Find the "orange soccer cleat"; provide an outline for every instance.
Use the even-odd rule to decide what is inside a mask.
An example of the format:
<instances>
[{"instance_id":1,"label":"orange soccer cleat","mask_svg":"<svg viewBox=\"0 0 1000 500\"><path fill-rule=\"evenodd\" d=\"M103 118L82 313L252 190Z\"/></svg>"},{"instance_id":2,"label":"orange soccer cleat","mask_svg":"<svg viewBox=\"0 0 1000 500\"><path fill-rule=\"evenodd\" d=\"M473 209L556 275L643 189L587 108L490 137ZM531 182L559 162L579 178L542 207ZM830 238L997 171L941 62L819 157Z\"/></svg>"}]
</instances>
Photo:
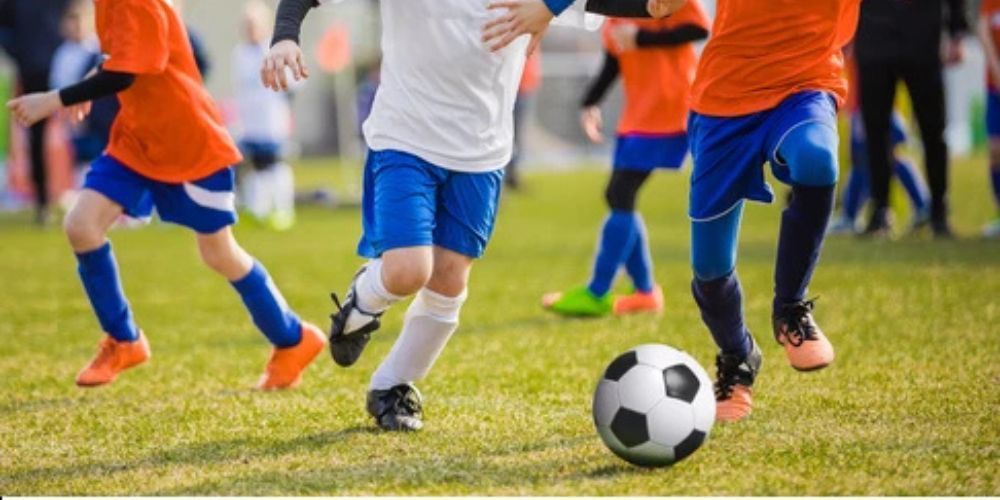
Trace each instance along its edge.
<instances>
[{"instance_id":1,"label":"orange soccer cleat","mask_svg":"<svg viewBox=\"0 0 1000 500\"><path fill-rule=\"evenodd\" d=\"M264 373L257 384L257 388L263 390L271 390L293 388L300 383L302 373L305 369L325 347L327 342L326 337L322 331L316 326L303 322L302 327L301 339L298 345L285 348L274 348Z\"/></svg>"},{"instance_id":2,"label":"orange soccer cleat","mask_svg":"<svg viewBox=\"0 0 1000 500\"><path fill-rule=\"evenodd\" d=\"M103 338L99 345L99 351L95 358L79 373L76 379L76 384L81 387L95 387L110 383L115 380L119 373L144 362L150 358L151 354L150 348L144 333L140 330L138 339L134 341L119 341L108 335Z\"/></svg>"},{"instance_id":3,"label":"orange soccer cleat","mask_svg":"<svg viewBox=\"0 0 1000 500\"><path fill-rule=\"evenodd\" d=\"M809 371L821 369L833 362L835 356L833 347L816 323L811 313L814 307L813 301L804 301L783 306L773 319L774 334L778 343L783 346L790 365L798 371Z\"/></svg>"},{"instance_id":4,"label":"orange soccer cleat","mask_svg":"<svg viewBox=\"0 0 1000 500\"><path fill-rule=\"evenodd\" d=\"M662 312L664 307L664 299L662 289L658 284L651 292L645 293L637 291L629 295L616 298L613 307L613 313L618 316L630 314L643 313L654 313L658 314Z\"/></svg>"},{"instance_id":5,"label":"orange soccer cleat","mask_svg":"<svg viewBox=\"0 0 1000 500\"><path fill-rule=\"evenodd\" d=\"M715 385L716 405L716 421L729 423L739 421L749 417L752 407L752 387L762 364L762 357L759 347L751 338L753 345L750 353L744 358L720 353L716 358L717 380Z\"/></svg>"}]
</instances>

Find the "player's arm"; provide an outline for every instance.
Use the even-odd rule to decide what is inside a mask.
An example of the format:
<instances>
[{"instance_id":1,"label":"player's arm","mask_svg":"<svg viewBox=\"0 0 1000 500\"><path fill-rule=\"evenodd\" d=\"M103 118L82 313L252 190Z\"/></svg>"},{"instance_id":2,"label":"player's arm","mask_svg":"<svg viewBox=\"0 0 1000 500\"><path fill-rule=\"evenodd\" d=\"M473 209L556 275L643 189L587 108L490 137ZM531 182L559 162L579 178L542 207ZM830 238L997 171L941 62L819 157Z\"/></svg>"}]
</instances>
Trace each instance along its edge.
<instances>
[{"instance_id":1,"label":"player's arm","mask_svg":"<svg viewBox=\"0 0 1000 500\"><path fill-rule=\"evenodd\" d=\"M980 16L977 25L977 34L983 48L988 70L995 81L1000 83L1000 55L998 55L998 48L995 43L991 32L990 21L986 16Z\"/></svg>"},{"instance_id":2,"label":"player's arm","mask_svg":"<svg viewBox=\"0 0 1000 500\"><path fill-rule=\"evenodd\" d=\"M313 8L319 6L319 0L281 0L277 8L275 24L271 47L262 64L261 73L261 79L264 86L276 91L288 90L289 86L286 69L290 70L296 82L310 77L299 43L301 26L308 12Z\"/></svg>"},{"instance_id":3,"label":"player's arm","mask_svg":"<svg viewBox=\"0 0 1000 500\"><path fill-rule=\"evenodd\" d=\"M502 49L521 36L527 34L537 37L543 33L553 18L560 14L573 4L575 0L494 0L489 4L488 9L505 9L506 12L487 23L483 29L483 41L494 51ZM586 11L616 17L664 17L673 13L685 4L687 0L587 0Z\"/></svg>"},{"instance_id":4,"label":"player's arm","mask_svg":"<svg viewBox=\"0 0 1000 500\"><path fill-rule=\"evenodd\" d=\"M89 112L90 101L116 94L129 88L135 81L135 74L100 69L92 76L78 83L62 89L24 95L8 102L7 105L20 125L27 127L52 115L65 108L70 108L70 118L79 121Z\"/></svg>"},{"instance_id":5,"label":"player's arm","mask_svg":"<svg viewBox=\"0 0 1000 500\"><path fill-rule=\"evenodd\" d=\"M642 30L633 24L619 24L612 28L609 35L614 48L619 52L625 52L642 48L670 47L693 42L707 38L709 33L704 27L693 24L682 25L675 28L660 30Z\"/></svg>"},{"instance_id":6,"label":"player's arm","mask_svg":"<svg viewBox=\"0 0 1000 500\"><path fill-rule=\"evenodd\" d=\"M599 105L603 100L608 91L617 79L620 73L620 68L618 60L614 55L606 51L604 62L600 71L590 85L581 102L581 125L588 138L595 143L603 143L603 135L601 131L603 124L603 118Z\"/></svg>"}]
</instances>

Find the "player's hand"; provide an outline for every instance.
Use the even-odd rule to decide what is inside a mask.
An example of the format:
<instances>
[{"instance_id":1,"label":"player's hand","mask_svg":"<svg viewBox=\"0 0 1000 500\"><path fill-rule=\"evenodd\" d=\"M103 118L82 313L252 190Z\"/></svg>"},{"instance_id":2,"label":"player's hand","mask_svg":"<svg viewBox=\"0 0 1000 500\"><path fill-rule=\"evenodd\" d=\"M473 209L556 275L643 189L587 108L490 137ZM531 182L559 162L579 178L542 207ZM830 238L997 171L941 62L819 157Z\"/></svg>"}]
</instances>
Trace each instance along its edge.
<instances>
[{"instance_id":1,"label":"player's hand","mask_svg":"<svg viewBox=\"0 0 1000 500\"><path fill-rule=\"evenodd\" d=\"M599 144L604 143L604 137L602 132L603 120L601 109L597 106L587 106L581 112L581 126L588 139L594 143Z\"/></svg>"},{"instance_id":2,"label":"player's hand","mask_svg":"<svg viewBox=\"0 0 1000 500\"><path fill-rule=\"evenodd\" d=\"M554 16L542 0L494 0L486 7L491 10L506 9L504 13L493 19L484 25L482 40L494 52L502 49L522 35L529 34L533 36L533 44L537 47L537 41L547 28Z\"/></svg>"},{"instance_id":3,"label":"player's hand","mask_svg":"<svg viewBox=\"0 0 1000 500\"><path fill-rule=\"evenodd\" d=\"M64 110L64 113L68 118L71 123L76 124L81 123L90 114L92 105L90 101L80 103L69 107Z\"/></svg>"},{"instance_id":4,"label":"player's hand","mask_svg":"<svg viewBox=\"0 0 1000 500\"><path fill-rule=\"evenodd\" d=\"M58 92L54 90L49 92L39 93L27 94L14 99L8 102L7 106L11 111L16 120L21 126L29 127L59 111L63 107Z\"/></svg>"},{"instance_id":5,"label":"player's hand","mask_svg":"<svg viewBox=\"0 0 1000 500\"><path fill-rule=\"evenodd\" d=\"M687 0L648 0L647 5L647 10L652 18L662 18L670 15L677 11L685 4Z\"/></svg>"},{"instance_id":6,"label":"player's hand","mask_svg":"<svg viewBox=\"0 0 1000 500\"><path fill-rule=\"evenodd\" d=\"M610 38L616 52L622 53L637 49L637 37L639 30L638 26L634 24L616 24L609 31Z\"/></svg>"},{"instance_id":7,"label":"player's hand","mask_svg":"<svg viewBox=\"0 0 1000 500\"><path fill-rule=\"evenodd\" d=\"M303 54L298 44L290 40L282 40L270 48L263 61L261 71L261 79L264 87L277 91L284 91L289 89L288 69L291 73L295 81L300 81L309 78L309 71L304 61Z\"/></svg>"},{"instance_id":8,"label":"player's hand","mask_svg":"<svg viewBox=\"0 0 1000 500\"><path fill-rule=\"evenodd\" d=\"M965 57L964 43L961 38L950 38L946 37L943 41L943 62L947 65L952 65L959 64L964 61Z\"/></svg>"}]
</instances>

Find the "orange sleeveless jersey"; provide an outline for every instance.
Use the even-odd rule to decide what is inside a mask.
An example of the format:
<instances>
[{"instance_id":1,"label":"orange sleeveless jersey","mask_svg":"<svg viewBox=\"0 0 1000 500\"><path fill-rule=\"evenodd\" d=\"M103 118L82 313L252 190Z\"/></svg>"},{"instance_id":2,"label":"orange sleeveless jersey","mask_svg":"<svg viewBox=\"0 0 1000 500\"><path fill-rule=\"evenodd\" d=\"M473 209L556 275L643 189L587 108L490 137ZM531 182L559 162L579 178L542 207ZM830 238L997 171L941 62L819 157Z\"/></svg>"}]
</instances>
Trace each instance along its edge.
<instances>
[{"instance_id":1,"label":"orange sleeveless jersey","mask_svg":"<svg viewBox=\"0 0 1000 500\"><path fill-rule=\"evenodd\" d=\"M1000 49L1000 0L982 0L980 7L980 14L982 18L987 20L987 23L990 29L991 37L994 47ZM988 87L990 90L995 91L1000 87L1000 82L995 81L990 71L986 71Z\"/></svg>"},{"instance_id":2,"label":"orange sleeveless jersey","mask_svg":"<svg viewBox=\"0 0 1000 500\"><path fill-rule=\"evenodd\" d=\"M112 128L108 154L144 176L164 182L178 183L199 179L239 162L241 156L224 126L220 113L202 83L184 25L177 13L165 0L95 0L96 25L102 49L107 58L102 67L107 70L135 74L136 78L132 86L118 95L122 107Z\"/></svg>"},{"instance_id":3,"label":"orange sleeveless jersey","mask_svg":"<svg viewBox=\"0 0 1000 500\"><path fill-rule=\"evenodd\" d=\"M739 116L773 108L790 95L805 90L829 91L842 105L847 95L842 49L852 39L857 26L860 0L719 0L712 36L702 56L692 91L692 109L702 114L714 116Z\"/></svg>"},{"instance_id":4,"label":"orange sleeveless jersey","mask_svg":"<svg viewBox=\"0 0 1000 500\"><path fill-rule=\"evenodd\" d=\"M641 133L668 134L686 131L689 93L697 65L697 55L693 43L667 47L647 47L622 53L616 52L610 38L610 31L613 27L624 24L635 24L640 30L657 31L673 29L683 25L694 25L709 29L709 18L698 0L690 0L672 16L658 20L609 19L604 27L603 36L606 49L617 58L624 87L624 109L618 125L618 134Z\"/></svg>"}]
</instances>

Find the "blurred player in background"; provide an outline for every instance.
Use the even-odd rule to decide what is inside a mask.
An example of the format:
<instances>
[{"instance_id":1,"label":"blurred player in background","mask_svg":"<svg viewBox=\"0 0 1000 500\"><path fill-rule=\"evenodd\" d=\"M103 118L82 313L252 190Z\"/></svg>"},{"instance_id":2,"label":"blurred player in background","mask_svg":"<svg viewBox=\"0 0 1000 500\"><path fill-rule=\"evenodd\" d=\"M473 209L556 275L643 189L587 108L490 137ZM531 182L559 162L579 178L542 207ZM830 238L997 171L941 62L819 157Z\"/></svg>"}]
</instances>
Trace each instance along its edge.
<instances>
[{"instance_id":1,"label":"blurred player in background","mask_svg":"<svg viewBox=\"0 0 1000 500\"><path fill-rule=\"evenodd\" d=\"M676 13L661 20L608 20L603 29L605 57L602 69L586 94L582 103L581 124L588 138L595 143L603 142L600 103L620 74L624 87L624 108L619 122L612 171L605 195L610 212L603 225L590 281L587 285L543 296L543 306L559 314L577 316L595 316L663 311L663 292L653 279L652 264L645 226L641 215L635 209L638 192L656 168L678 170L688 155L687 123L689 94L697 63L694 42L708 37L709 20L698 0L691 0ZM615 277L623 266L632 281L634 293L616 299L611 292Z\"/></svg>"},{"instance_id":2,"label":"blurred player in background","mask_svg":"<svg viewBox=\"0 0 1000 500\"><path fill-rule=\"evenodd\" d=\"M234 48L232 58L232 71L240 132L239 145L249 165L240 173L242 200L247 211L257 221L277 230L285 230L293 227L295 216L295 191L293 170L283 159L291 133L291 112L288 92L274 93L262 85L260 78L260 67L267 50L267 40L270 35L272 14L262 1L255 0L245 4L242 22L243 42Z\"/></svg>"},{"instance_id":3,"label":"blurred player in background","mask_svg":"<svg viewBox=\"0 0 1000 500\"><path fill-rule=\"evenodd\" d=\"M17 70L21 91L25 94L48 91L53 57L62 40L60 25L66 8L71 0L0 0L0 30L6 32L0 38L4 43L3 47L13 60ZM28 136L30 167L35 199L36 223L45 224L50 221L50 204L46 169L45 138L47 119L41 119L30 127Z\"/></svg>"},{"instance_id":4,"label":"blurred player in background","mask_svg":"<svg viewBox=\"0 0 1000 500\"><path fill-rule=\"evenodd\" d=\"M751 414L752 389L762 364L761 350L751 335L744 319L742 289L736 273L738 238L745 199L771 203L775 195L764 179L763 164L769 163L776 178L791 186L791 201L782 216L778 242L772 315L773 333L794 369L805 371L823 368L834 360L834 349L812 317L814 303L806 299L807 287L817 264L833 206L838 170L837 108L845 103L847 91L842 50L851 39L857 22L860 0L836 0L757 2L720 0L711 38L702 54L692 92L692 111L688 129L694 161L689 210L692 223L693 294L704 321L720 350L716 360L717 420L727 422L742 420Z\"/></svg>"},{"instance_id":5,"label":"blurred player in background","mask_svg":"<svg viewBox=\"0 0 1000 500\"><path fill-rule=\"evenodd\" d=\"M491 54L479 36L492 17L485 0L389 0L380 5L383 25L381 84L363 131L369 150L365 171L362 207L363 234L357 252L370 260L357 272L342 303L334 296L338 310L333 316L330 337L331 355L340 366L352 366L358 359L387 308L413 294L401 332L390 353L373 374L367 398L367 410L381 429L408 432L422 428L422 398L413 383L426 375L457 328L473 261L483 255L494 228L505 165L509 162L513 147L513 106L529 46L537 46L538 37L512 36L509 45ZM313 0L282 0L278 8L274 40L262 69L263 80L269 88L286 90L289 80L309 77L299 45L300 25L309 11L319 4ZM617 4L633 4L637 0L613 0ZM636 9L645 12L645 1Z\"/></svg>"},{"instance_id":6,"label":"blurred player in background","mask_svg":"<svg viewBox=\"0 0 1000 500\"><path fill-rule=\"evenodd\" d=\"M852 57L852 49L845 50L847 75L849 84L849 97L843 108L847 114L850 128L850 150L851 169L847 182L842 188L840 215L835 217L829 229L829 234L856 234L856 225L861 209L869 197L871 186L866 136L858 102L857 69ZM908 134L902 118L898 113L894 111L891 122L890 143L892 150L893 174L902 184L911 204L912 214L909 231L915 231L925 226L930 220L929 208L930 198L928 189L921 175L903 150L908 139Z\"/></svg>"},{"instance_id":7,"label":"blurred player in background","mask_svg":"<svg viewBox=\"0 0 1000 500\"><path fill-rule=\"evenodd\" d=\"M992 189L998 212L995 218L983 228L982 233L985 238L1000 238L1000 0L982 0L977 29L977 33L983 46L987 65L987 101L986 118L987 130L989 137L990 161L990 177Z\"/></svg>"},{"instance_id":8,"label":"blurred player in background","mask_svg":"<svg viewBox=\"0 0 1000 500\"><path fill-rule=\"evenodd\" d=\"M54 55L50 78L50 88L58 89L70 86L82 80L103 62L103 58L98 41L93 32L93 4L91 0L73 0L66 9L62 22L62 32L64 40ZM92 102L90 114L82 122L69 125L68 129L72 131L72 142L76 165L82 167L99 157L108 145L112 125L120 107L116 96L107 96Z\"/></svg>"},{"instance_id":9,"label":"blurred player in background","mask_svg":"<svg viewBox=\"0 0 1000 500\"><path fill-rule=\"evenodd\" d=\"M155 207L161 219L193 229L203 262L232 283L256 325L275 347L257 387L264 389L288 388L298 383L304 369L322 349L326 341L320 329L301 321L289 307L262 265L243 250L234 239L230 226L236 222L232 166L242 158L224 128L218 110L203 86L182 21L167 0L101 0L95 3L96 26L106 60L95 76L61 90L25 95L7 104L18 121L27 127L61 110L81 119L92 100L117 94L122 106L106 154L95 161L87 174L82 192L65 220L65 230L77 258L79 275L105 334L96 357L77 377L77 385L88 387L111 383L121 371L146 361L151 354L146 337L137 324L123 290L116 260L106 234L121 213L147 218Z\"/></svg>"},{"instance_id":10,"label":"blurred player in background","mask_svg":"<svg viewBox=\"0 0 1000 500\"><path fill-rule=\"evenodd\" d=\"M505 187L517 190L521 185L521 177L520 166L523 159L525 136L525 126L528 121L534 108L534 100L541 87L542 81L541 53L539 49L528 56L519 87L513 111L514 115L514 147L511 159L505 168L504 177Z\"/></svg>"}]
</instances>

